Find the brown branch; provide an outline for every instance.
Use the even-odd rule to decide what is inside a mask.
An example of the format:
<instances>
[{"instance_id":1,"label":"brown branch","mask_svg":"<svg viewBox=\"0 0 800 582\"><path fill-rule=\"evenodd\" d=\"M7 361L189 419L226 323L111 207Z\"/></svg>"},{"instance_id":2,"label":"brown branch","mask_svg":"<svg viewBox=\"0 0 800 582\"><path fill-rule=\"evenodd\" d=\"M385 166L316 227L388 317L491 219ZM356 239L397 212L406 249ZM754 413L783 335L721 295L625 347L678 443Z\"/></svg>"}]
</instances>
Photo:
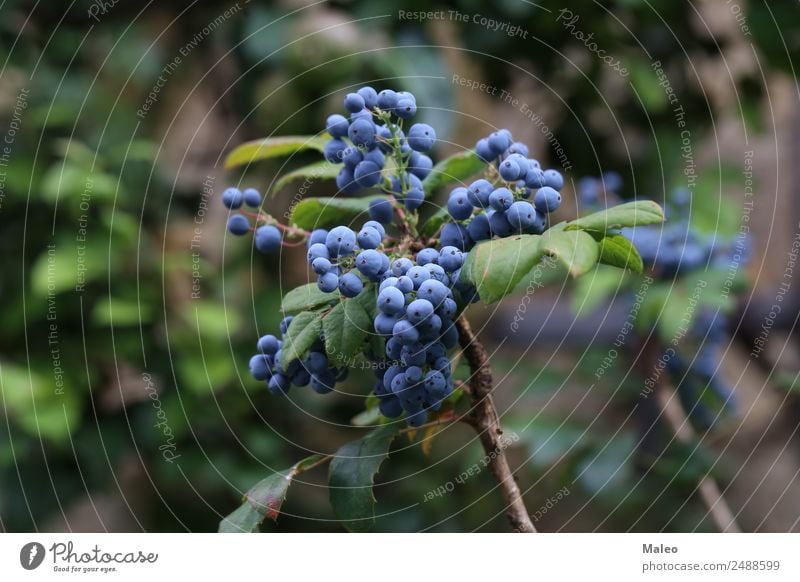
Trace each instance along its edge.
<instances>
[{"instance_id":1,"label":"brown branch","mask_svg":"<svg viewBox=\"0 0 800 582\"><path fill-rule=\"evenodd\" d=\"M687 416L663 373L655 381L654 392L662 414L678 442L685 445L689 445L696 440L696 435ZM721 533L741 533L741 529L736 520L735 516L724 498L718 484L711 475L705 475L699 479L697 490L703 503L707 508L711 518ZM650 340L644 348L644 360L650 367L645 373L650 374L661 354L657 351L661 348L659 342Z\"/></svg>"},{"instance_id":2,"label":"brown branch","mask_svg":"<svg viewBox=\"0 0 800 582\"><path fill-rule=\"evenodd\" d=\"M503 433L497 411L492 400L493 380L486 351L475 335L466 317L462 314L456 321L461 345L465 357L470 366L471 376L468 383L472 400L472 409L464 420L474 428L478 435L489 460L488 467L497 481L506 504L506 514L512 526L517 532L530 533L536 532L505 454L505 444L501 441Z\"/></svg>"}]
</instances>

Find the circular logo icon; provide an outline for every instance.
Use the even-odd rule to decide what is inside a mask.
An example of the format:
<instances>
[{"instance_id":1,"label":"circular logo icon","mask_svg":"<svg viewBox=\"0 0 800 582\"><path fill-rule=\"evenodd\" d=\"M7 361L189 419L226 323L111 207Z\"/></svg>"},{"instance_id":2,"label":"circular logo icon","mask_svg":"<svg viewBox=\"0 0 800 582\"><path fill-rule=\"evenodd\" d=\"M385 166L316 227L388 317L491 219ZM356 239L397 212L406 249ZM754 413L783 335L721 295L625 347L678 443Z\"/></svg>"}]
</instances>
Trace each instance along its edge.
<instances>
[{"instance_id":1,"label":"circular logo icon","mask_svg":"<svg viewBox=\"0 0 800 582\"><path fill-rule=\"evenodd\" d=\"M45 549L43 545L37 542L29 542L23 546L20 552L20 562L23 568L27 570L32 570L41 565L45 557Z\"/></svg>"}]
</instances>

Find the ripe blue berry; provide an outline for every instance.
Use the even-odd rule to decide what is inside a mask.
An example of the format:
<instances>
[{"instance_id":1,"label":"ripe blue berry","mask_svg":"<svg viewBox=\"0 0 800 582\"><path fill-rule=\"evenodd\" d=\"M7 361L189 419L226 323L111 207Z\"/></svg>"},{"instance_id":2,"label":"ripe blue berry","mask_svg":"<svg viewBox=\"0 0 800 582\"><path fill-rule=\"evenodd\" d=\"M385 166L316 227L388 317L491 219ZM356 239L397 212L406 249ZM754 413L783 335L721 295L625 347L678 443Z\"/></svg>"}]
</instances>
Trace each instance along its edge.
<instances>
[{"instance_id":1,"label":"ripe blue berry","mask_svg":"<svg viewBox=\"0 0 800 582\"><path fill-rule=\"evenodd\" d=\"M509 154L518 154L526 158L529 154L529 150L526 144L519 142L514 142L508 149Z\"/></svg>"},{"instance_id":2,"label":"ripe blue berry","mask_svg":"<svg viewBox=\"0 0 800 582\"><path fill-rule=\"evenodd\" d=\"M378 93L377 102L378 107L383 110L388 111L392 111L397 104L398 99L397 94L393 91L389 89L385 89Z\"/></svg>"},{"instance_id":3,"label":"ripe blue berry","mask_svg":"<svg viewBox=\"0 0 800 582\"><path fill-rule=\"evenodd\" d=\"M282 236L280 230L276 227L272 225L265 225L257 228L255 232L255 245L258 251L265 254L269 254L275 252L280 249Z\"/></svg>"},{"instance_id":4,"label":"ripe blue berry","mask_svg":"<svg viewBox=\"0 0 800 582\"><path fill-rule=\"evenodd\" d=\"M262 381L268 379L271 375L271 367L267 358L263 354L258 354L251 357L249 361L249 370L252 377L256 380Z\"/></svg>"},{"instance_id":5,"label":"ripe blue berry","mask_svg":"<svg viewBox=\"0 0 800 582\"><path fill-rule=\"evenodd\" d=\"M418 289L422 283L430 278L431 276L429 271L423 267L419 266L414 266L408 270L407 277L411 279L413 283L415 289Z\"/></svg>"},{"instance_id":6,"label":"ripe blue berry","mask_svg":"<svg viewBox=\"0 0 800 582\"><path fill-rule=\"evenodd\" d=\"M461 267L463 260L463 254L457 247L444 247L440 250L438 264L447 272L452 272Z\"/></svg>"},{"instance_id":7,"label":"ripe blue berry","mask_svg":"<svg viewBox=\"0 0 800 582\"><path fill-rule=\"evenodd\" d=\"M409 293L414 289L414 284L413 280L409 277L404 275L397 278L396 287L404 293L404 294Z\"/></svg>"},{"instance_id":8,"label":"ripe blue berry","mask_svg":"<svg viewBox=\"0 0 800 582\"><path fill-rule=\"evenodd\" d=\"M244 215L238 214L234 214L229 219L227 225L228 230L233 234L239 236L246 234L250 231L250 224L248 220Z\"/></svg>"},{"instance_id":9,"label":"ripe blue berry","mask_svg":"<svg viewBox=\"0 0 800 582\"><path fill-rule=\"evenodd\" d=\"M263 336L258 340L257 344L257 348L260 353L267 355L274 355L280 347L280 343L276 336L269 334Z\"/></svg>"},{"instance_id":10,"label":"ripe blue berry","mask_svg":"<svg viewBox=\"0 0 800 582\"><path fill-rule=\"evenodd\" d=\"M307 247L309 248L313 245L319 243L324 244L328 233L327 229L316 229L311 232L307 241Z\"/></svg>"},{"instance_id":11,"label":"ripe blue berry","mask_svg":"<svg viewBox=\"0 0 800 582\"><path fill-rule=\"evenodd\" d=\"M342 152L342 157L341 161L348 167L353 170L357 164L361 162L364 158L363 153L358 147L353 146L345 148L347 149Z\"/></svg>"},{"instance_id":12,"label":"ripe blue berry","mask_svg":"<svg viewBox=\"0 0 800 582\"><path fill-rule=\"evenodd\" d=\"M544 213L548 213L556 210L561 205L561 196L558 191L548 186L546 186L539 189L534 196L534 204L537 210Z\"/></svg>"},{"instance_id":13,"label":"ripe blue berry","mask_svg":"<svg viewBox=\"0 0 800 582\"><path fill-rule=\"evenodd\" d=\"M386 232L384 226L380 222L373 220L369 220L363 224L362 228L373 228L378 232L381 239L385 236Z\"/></svg>"},{"instance_id":14,"label":"ripe blue berry","mask_svg":"<svg viewBox=\"0 0 800 582\"><path fill-rule=\"evenodd\" d=\"M226 189L223 193L222 199L224 206L230 209L236 209L240 208L243 202L243 197L242 193L239 189L231 187Z\"/></svg>"},{"instance_id":15,"label":"ripe blue berry","mask_svg":"<svg viewBox=\"0 0 800 582\"><path fill-rule=\"evenodd\" d=\"M374 124L372 121L365 119L355 119L350 125L348 131L348 136L353 144L357 146L363 146L367 147L372 145L375 141L375 135L376 129Z\"/></svg>"},{"instance_id":16,"label":"ripe blue berry","mask_svg":"<svg viewBox=\"0 0 800 582\"><path fill-rule=\"evenodd\" d=\"M348 146L342 139L334 138L326 142L323 153L324 157L328 162L336 164L341 163L343 155Z\"/></svg>"},{"instance_id":17,"label":"ripe blue berry","mask_svg":"<svg viewBox=\"0 0 800 582\"><path fill-rule=\"evenodd\" d=\"M413 323L419 323L433 314L434 310L433 304L426 299L416 299L409 304L407 308L407 318Z\"/></svg>"},{"instance_id":18,"label":"ripe blue berry","mask_svg":"<svg viewBox=\"0 0 800 582\"><path fill-rule=\"evenodd\" d=\"M449 213L454 220L465 220L471 216L474 208L469 199L467 188L459 187L452 191L448 199L447 207Z\"/></svg>"},{"instance_id":19,"label":"ripe blue berry","mask_svg":"<svg viewBox=\"0 0 800 582\"><path fill-rule=\"evenodd\" d=\"M556 170L552 169L549 169L544 172L545 181L545 185L556 190L560 190L563 188L564 182L563 176Z\"/></svg>"},{"instance_id":20,"label":"ripe blue berry","mask_svg":"<svg viewBox=\"0 0 800 582\"><path fill-rule=\"evenodd\" d=\"M392 264L392 273L397 277L404 275L414 266L413 262L407 258L399 258L394 260Z\"/></svg>"},{"instance_id":21,"label":"ripe blue berry","mask_svg":"<svg viewBox=\"0 0 800 582\"><path fill-rule=\"evenodd\" d=\"M414 151L410 156L407 169L411 173L421 179L426 178L429 174L433 167L433 161L429 156Z\"/></svg>"},{"instance_id":22,"label":"ripe blue berry","mask_svg":"<svg viewBox=\"0 0 800 582\"><path fill-rule=\"evenodd\" d=\"M467 230L470 238L474 241L479 241L486 240L491 238L491 231L489 223L489 218L484 212L473 217L467 226Z\"/></svg>"},{"instance_id":23,"label":"ripe blue berry","mask_svg":"<svg viewBox=\"0 0 800 582\"><path fill-rule=\"evenodd\" d=\"M353 113L357 113L363 110L365 106L365 101L363 97L357 93L350 93L345 96L344 102L344 106L349 112Z\"/></svg>"},{"instance_id":24,"label":"ripe blue berry","mask_svg":"<svg viewBox=\"0 0 800 582\"><path fill-rule=\"evenodd\" d=\"M489 223L492 234L502 238L502 237L506 237L512 234L513 230L504 212L500 211L493 211L489 216Z\"/></svg>"},{"instance_id":25,"label":"ripe blue berry","mask_svg":"<svg viewBox=\"0 0 800 582\"><path fill-rule=\"evenodd\" d=\"M356 267L362 274L371 279L376 278L382 271L383 264L382 259L382 253L371 249L363 251L357 255L355 262Z\"/></svg>"},{"instance_id":26,"label":"ripe blue berry","mask_svg":"<svg viewBox=\"0 0 800 582\"><path fill-rule=\"evenodd\" d=\"M478 141L475 148L477 156L487 163L491 162L498 157L498 153L493 150L490 145L488 139L484 138Z\"/></svg>"},{"instance_id":27,"label":"ripe blue berry","mask_svg":"<svg viewBox=\"0 0 800 582\"><path fill-rule=\"evenodd\" d=\"M514 159L506 158L499 166L498 170L502 178L507 181L514 181L519 179L522 171L519 165Z\"/></svg>"},{"instance_id":28,"label":"ripe blue berry","mask_svg":"<svg viewBox=\"0 0 800 582\"><path fill-rule=\"evenodd\" d=\"M393 208L391 203L385 199L376 199L369 203L368 213L370 218L380 223L387 224L391 222L393 217Z\"/></svg>"},{"instance_id":29,"label":"ripe blue berry","mask_svg":"<svg viewBox=\"0 0 800 582\"><path fill-rule=\"evenodd\" d=\"M307 259L309 264L313 264L313 261L318 258L321 257L328 259L330 258L330 254L326 245L322 243L314 243L309 247L307 255ZM329 234L326 232L326 238Z\"/></svg>"},{"instance_id":30,"label":"ripe blue berry","mask_svg":"<svg viewBox=\"0 0 800 582\"><path fill-rule=\"evenodd\" d=\"M363 154L363 160L368 161L373 163L380 168L383 168L385 164L385 156L378 147L370 150Z\"/></svg>"},{"instance_id":31,"label":"ripe blue berry","mask_svg":"<svg viewBox=\"0 0 800 582\"><path fill-rule=\"evenodd\" d=\"M382 237L379 231L375 228L371 226L365 226L358 232L357 238L358 244L361 249L376 249L381 243Z\"/></svg>"},{"instance_id":32,"label":"ripe blue berry","mask_svg":"<svg viewBox=\"0 0 800 582\"><path fill-rule=\"evenodd\" d=\"M504 211L508 209L513 202L513 194L506 188L502 187L494 190L489 198L489 203L492 208L498 211Z\"/></svg>"},{"instance_id":33,"label":"ripe blue berry","mask_svg":"<svg viewBox=\"0 0 800 582\"><path fill-rule=\"evenodd\" d=\"M294 318L295 317L290 315L283 318L279 325L279 327L281 334L286 334L290 325ZM277 358L277 354L276 357L279 361L280 358Z\"/></svg>"},{"instance_id":34,"label":"ripe blue berry","mask_svg":"<svg viewBox=\"0 0 800 582\"><path fill-rule=\"evenodd\" d=\"M331 230L326 237L326 246L331 257L347 256L352 253L355 247L356 239L355 233L350 229L344 226L338 226Z\"/></svg>"},{"instance_id":35,"label":"ripe blue berry","mask_svg":"<svg viewBox=\"0 0 800 582\"><path fill-rule=\"evenodd\" d=\"M511 146L511 140L505 132L501 131L497 131L492 133L488 138L488 144L492 151L499 155Z\"/></svg>"},{"instance_id":36,"label":"ripe blue berry","mask_svg":"<svg viewBox=\"0 0 800 582\"><path fill-rule=\"evenodd\" d=\"M366 109L373 109L377 104L378 96L377 92L371 86L366 86L361 88L356 92L363 98Z\"/></svg>"},{"instance_id":37,"label":"ripe blue berry","mask_svg":"<svg viewBox=\"0 0 800 582\"><path fill-rule=\"evenodd\" d=\"M471 248L473 242L470 238L466 228L460 224L451 222L444 225L440 234L440 244L443 246L453 246L463 251Z\"/></svg>"},{"instance_id":38,"label":"ripe blue berry","mask_svg":"<svg viewBox=\"0 0 800 582\"><path fill-rule=\"evenodd\" d=\"M349 125L348 120L343 116L339 114L333 114L328 117L326 123L326 131L334 138L340 138L346 136Z\"/></svg>"},{"instance_id":39,"label":"ripe blue berry","mask_svg":"<svg viewBox=\"0 0 800 582\"><path fill-rule=\"evenodd\" d=\"M326 370L323 374L314 374L311 376L310 383L311 387L316 393L321 394L329 393L334 390L336 381L336 375Z\"/></svg>"},{"instance_id":40,"label":"ripe blue berry","mask_svg":"<svg viewBox=\"0 0 800 582\"><path fill-rule=\"evenodd\" d=\"M413 150L421 152L427 152L434 146L436 139L436 135L435 131L430 125L422 123L412 125L408 132L408 144Z\"/></svg>"},{"instance_id":41,"label":"ripe blue berry","mask_svg":"<svg viewBox=\"0 0 800 582\"><path fill-rule=\"evenodd\" d=\"M324 292L329 293L334 291L337 289L339 282L339 278L335 272L330 271L326 273L319 276L317 283L319 289Z\"/></svg>"},{"instance_id":42,"label":"ripe blue berry","mask_svg":"<svg viewBox=\"0 0 800 582\"><path fill-rule=\"evenodd\" d=\"M348 272L341 276L338 281L338 286L340 291L343 296L350 298L357 296L363 289L363 283L359 277L353 272Z\"/></svg>"},{"instance_id":43,"label":"ripe blue berry","mask_svg":"<svg viewBox=\"0 0 800 582\"><path fill-rule=\"evenodd\" d=\"M419 332L408 320L401 320L394 324L392 333L402 344L407 345L417 342L419 338Z\"/></svg>"},{"instance_id":44,"label":"ripe blue berry","mask_svg":"<svg viewBox=\"0 0 800 582\"><path fill-rule=\"evenodd\" d=\"M326 258L322 257L317 257L319 258L314 259L311 265L313 271L319 275L322 275L329 272L334 268L330 261Z\"/></svg>"},{"instance_id":45,"label":"ripe blue berry","mask_svg":"<svg viewBox=\"0 0 800 582\"><path fill-rule=\"evenodd\" d=\"M256 208L260 206L262 200L261 195L257 189L253 188L247 188L243 193L244 203L248 206L252 208Z\"/></svg>"},{"instance_id":46,"label":"ripe blue berry","mask_svg":"<svg viewBox=\"0 0 800 582\"><path fill-rule=\"evenodd\" d=\"M415 102L410 99L404 98L398 100L397 104L394 110L394 112L399 118L404 119L410 119L416 114L417 110L417 106Z\"/></svg>"},{"instance_id":47,"label":"ripe blue berry","mask_svg":"<svg viewBox=\"0 0 800 582\"><path fill-rule=\"evenodd\" d=\"M379 310L388 315L394 315L399 313L405 308L405 296L400 290L394 287L387 287L378 294L377 305Z\"/></svg>"},{"instance_id":48,"label":"ripe blue berry","mask_svg":"<svg viewBox=\"0 0 800 582\"><path fill-rule=\"evenodd\" d=\"M391 335L395 324L397 320L396 316L383 313L378 313L375 317L374 324L374 328L377 334L385 336Z\"/></svg>"},{"instance_id":49,"label":"ripe blue berry","mask_svg":"<svg viewBox=\"0 0 800 582\"><path fill-rule=\"evenodd\" d=\"M419 208L423 203L425 198L424 193L422 189L414 187L406 193L404 204L408 210L415 210Z\"/></svg>"},{"instance_id":50,"label":"ripe blue berry","mask_svg":"<svg viewBox=\"0 0 800 582\"><path fill-rule=\"evenodd\" d=\"M343 193L353 193L358 190L359 186L355 181L353 170L346 166L344 166L339 171L336 178L336 184L338 189Z\"/></svg>"},{"instance_id":51,"label":"ripe blue berry","mask_svg":"<svg viewBox=\"0 0 800 582\"><path fill-rule=\"evenodd\" d=\"M513 203L506 213L506 217L509 223L516 232L524 232L531 228L535 223L537 212L535 208L529 203L525 201L518 201Z\"/></svg>"},{"instance_id":52,"label":"ripe blue berry","mask_svg":"<svg viewBox=\"0 0 800 582\"><path fill-rule=\"evenodd\" d=\"M363 188L367 188L375 185L379 183L381 179L381 168L373 162L364 160L355 167L354 176L356 183Z\"/></svg>"},{"instance_id":53,"label":"ripe blue berry","mask_svg":"<svg viewBox=\"0 0 800 582\"><path fill-rule=\"evenodd\" d=\"M434 279L428 279L419 286L416 297L425 299L432 303L434 307L438 306L447 297L448 289L443 283Z\"/></svg>"},{"instance_id":54,"label":"ripe blue berry","mask_svg":"<svg viewBox=\"0 0 800 582\"><path fill-rule=\"evenodd\" d=\"M546 183L546 179L543 173L540 168L534 167L529 166L529 170L525 177L525 183L528 188L534 188L534 189L543 187Z\"/></svg>"},{"instance_id":55,"label":"ripe blue berry","mask_svg":"<svg viewBox=\"0 0 800 582\"><path fill-rule=\"evenodd\" d=\"M489 205L489 198L494 188L490 182L484 179L480 179L470 184L468 191L469 200L472 205L479 208L487 208Z\"/></svg>"},{"instance_id":56,"label":"ripe blue berry","mask_svg":"<svg viewBox=\"0 0 800 582\"><path fill-rule=\"evenodd\" d=\"M424 248L418 252L416 258L416 262L418 266L422 266L431 263L436 263L439 257L439 253L436 249L432 248Z\"/></svg>"},{"instance_id":57,"label":"ripe blue berry","mask_svg":"<svg viewBox=\"0 0 800 582\"><path fill-rule=\"evenodd\" d=\"M291 386L290 380L285 374L280 373L273 374L268 383L268 389L271 394L285 394Z\"/></svg>"}]
</instances>

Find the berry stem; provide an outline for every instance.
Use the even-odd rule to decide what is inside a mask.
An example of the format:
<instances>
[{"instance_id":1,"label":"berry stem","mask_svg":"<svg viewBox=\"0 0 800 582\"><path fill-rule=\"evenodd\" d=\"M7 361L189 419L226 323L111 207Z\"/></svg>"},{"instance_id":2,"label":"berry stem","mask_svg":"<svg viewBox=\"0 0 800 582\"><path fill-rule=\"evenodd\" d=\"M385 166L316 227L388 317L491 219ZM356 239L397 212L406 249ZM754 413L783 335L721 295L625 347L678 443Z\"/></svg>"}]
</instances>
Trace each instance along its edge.
<instances>
[{"instance_id":1,"label":"berry stem","mask_svg":"<svg viewBox=\"0 0 800 582\"><path fill-rule=\"evenodd\" d=\"M478 340L465 316L461 314L456 321L463 353L470 367L471 375L468 383L472 400L472 407L470 413L464 419L477 433L489 460L488 466L496 480L506 503L506 514L514 530L521 533L536 533L513 473L510 468L501 439L503 433L498 413L491 396L493 389L493 381L487 353L482 343Z\"/></svg>"}]
</instances>

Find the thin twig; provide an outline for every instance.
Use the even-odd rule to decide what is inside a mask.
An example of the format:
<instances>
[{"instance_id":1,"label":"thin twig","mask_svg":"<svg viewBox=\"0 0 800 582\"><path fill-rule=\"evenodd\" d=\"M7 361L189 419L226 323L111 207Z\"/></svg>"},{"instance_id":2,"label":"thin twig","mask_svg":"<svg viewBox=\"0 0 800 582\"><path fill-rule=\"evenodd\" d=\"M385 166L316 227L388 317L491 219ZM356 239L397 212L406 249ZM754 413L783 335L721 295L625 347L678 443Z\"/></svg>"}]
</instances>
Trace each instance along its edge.
<instances>
[{"instance_id":1,"label":"thin twig","mask_svg":"<svg viewBox=\"0 0 800 582\"><path fill-rule=\"evenodd\" d=\"M515 478L509 466L501 438L503 433L496 408L492 399L493 381L486 351L473 332L467 318L462 314L456 321L462 349L471 371L470 384L472 403L471 413L464 420L474 428L478 435L489 460L488 466L497 481L506 504L506 514L515 531L525 533L535 533L536 530L531 520Z\"/></svg>"}]
</instances>

